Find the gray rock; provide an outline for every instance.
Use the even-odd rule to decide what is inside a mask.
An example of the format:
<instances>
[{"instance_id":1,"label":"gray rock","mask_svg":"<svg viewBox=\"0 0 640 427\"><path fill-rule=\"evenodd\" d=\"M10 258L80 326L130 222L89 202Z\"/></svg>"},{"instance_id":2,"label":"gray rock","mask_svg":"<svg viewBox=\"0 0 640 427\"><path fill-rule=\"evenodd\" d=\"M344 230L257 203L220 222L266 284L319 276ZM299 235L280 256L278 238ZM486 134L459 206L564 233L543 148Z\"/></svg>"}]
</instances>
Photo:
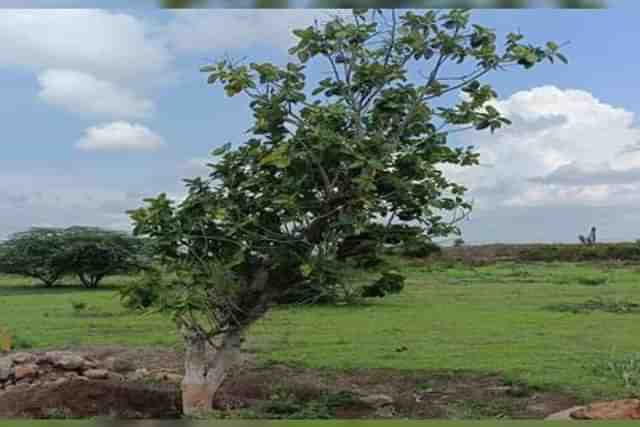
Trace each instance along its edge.
<instances>
[{"instance_id":1,"label":"gray rock","mask_svg":"<svg viewBox=\"0 0 640 427\"><path fill-rule=\"evenodd\" d=\"M13 367L12 369L13 362L12 358L8 357L2 357L4 358L0 358L0 381L5 381L11 376L13 372Z\"/></svg>"},{"instance_id":2,"label":"gray rock","mask_svg":"<svg viewBox=\"0 0 640 427\"><path fill-rule=\"evenodd\" d=\"M373 394L367 396L361 397L359 400L364 403L373 407L379 408L384 406L394 404L394 399L390 396L383 394Z\"/></svg>"},{"instance_id":3,"label":"gray rock","mask_svg":"<svg viewBox=\"0 0 640 427\"><path fill-rule=\"evenodd\" d=\"M18 353L15 353L12 357L13 360L15 364L28 364L33 363L36 359L36 358L33 354L22 352Z\"/></svg>"},{"instance_id":4,"label":"gray rock","mask_svg":"<svg viewBox=\"0 0 640 427\"><path fill-rule=\"evenodd\" d=\"M107 379L109 376L109 372L105 370L101 369L90 369L83 372L84 376L90 379L94 379L96 380L103 379Z\"/></svg>"},{"instance_id":5,"label":"gray rock","mask_svg":"<svg viewBox=\"0 0 640 427\"><path fill-rule=\"evenodd\" d=\"M552 414L546 417L545 420L567 421L574 420L571 416L572 413L580 409L585 408L582 406L574 406L574 407L567 409L563 411Z\"/></svg>"},{"instance_id":6,"label":"gray rock","mask_svg":"<svg viewBox=\"0 0 640 427\"><path fill-rule=\"evenodd\" d=\"M134 363L128 360L111 356L107 358L103 361L104 368L110 371L121 373L126 373L130 372L135 371L136 368Z\"/></svg>"},{"instance_id":7,"label":"gray rock","mask_svg":"<svg viewBox=\"0 0 640 427\"><path fill-rule=\"evenodd\" d=\"M84 367L86 361L82 357L75 355L64 355L57 359L54 363L54 365L61 368L65 370L73 371L78 370Z\"/></svg>"}]
</instances>

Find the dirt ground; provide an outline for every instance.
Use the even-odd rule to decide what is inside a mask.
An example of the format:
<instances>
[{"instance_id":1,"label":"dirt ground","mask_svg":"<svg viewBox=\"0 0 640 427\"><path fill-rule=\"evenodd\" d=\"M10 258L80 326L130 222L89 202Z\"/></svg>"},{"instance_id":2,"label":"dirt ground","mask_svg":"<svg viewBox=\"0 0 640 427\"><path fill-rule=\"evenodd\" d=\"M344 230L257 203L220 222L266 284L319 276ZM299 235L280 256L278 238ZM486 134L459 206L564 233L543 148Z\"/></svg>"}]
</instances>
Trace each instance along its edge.
<instances>
[{"instance_id":1,"label":"dirt ground","mask_svg":"<svg viewBox=\"0 0 640 427\"><path fill-rule=\"evenodd\" d=\"M214 407L219 416L238 416L268 418L294 418L331 417L347 419L363 418L462 419L493 418L513 418L542 419L548 415L576 405L578 401L571 396L529 389L525 384L510 384L499 375L462 372L435 372L417 371L405 372L387 369L362 369L346 371L304 368L278 364L261 366L248 356L240 367L233 372L216 397ZM122 418L177 418L181 415L179 384L148 381L81 380L76 378L61 384L49 383L38 386L17 385L0 392L0 416L51 418L110 416ZM133 369L144 368L150 371L182 372L182 352L163 348L135 349L111 346L78 348L72 350L99 360L113 356Z\"/></svg>"}]
</instances>

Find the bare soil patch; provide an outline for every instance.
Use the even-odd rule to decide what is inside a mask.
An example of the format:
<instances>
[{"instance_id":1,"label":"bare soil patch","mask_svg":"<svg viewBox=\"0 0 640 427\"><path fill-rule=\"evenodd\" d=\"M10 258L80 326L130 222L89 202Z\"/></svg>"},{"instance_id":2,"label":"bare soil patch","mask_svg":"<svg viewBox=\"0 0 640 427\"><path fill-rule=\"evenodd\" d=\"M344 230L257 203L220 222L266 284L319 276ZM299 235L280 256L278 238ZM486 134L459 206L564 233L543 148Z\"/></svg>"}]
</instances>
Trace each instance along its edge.
<instances>
[{"instance_id":1,"label":"bare soil patch","mask_svg":"<svg viewBox=\"0 0 640 427\"><path fill-rule=\"evenodd\" d=\"M332 369L316 369L278 364L261 366L249 357L233 372L215 399L214 408L220 416L271 418L321 418L326 417L348 419L366 418L459 419L493 418L540 419L580 403L576 398L562 393L533 390L523 384L510 383L497 373L406 371L387 369L361 369L344 371ZM95 361L99 366L122 367L129 372L98 380L90 379L82 374L54 378L52 372L45 373L51 378L16 381L0 390L0 417L28 417L47 418L112 416L120 418L179 418L181 413L179 384L174 378L182 374L182 352L164 348L130 348L110 346L75 349L74 353ZM156 374L160 373L173 373L172 380Z\"/></svg>"}]
</instances>

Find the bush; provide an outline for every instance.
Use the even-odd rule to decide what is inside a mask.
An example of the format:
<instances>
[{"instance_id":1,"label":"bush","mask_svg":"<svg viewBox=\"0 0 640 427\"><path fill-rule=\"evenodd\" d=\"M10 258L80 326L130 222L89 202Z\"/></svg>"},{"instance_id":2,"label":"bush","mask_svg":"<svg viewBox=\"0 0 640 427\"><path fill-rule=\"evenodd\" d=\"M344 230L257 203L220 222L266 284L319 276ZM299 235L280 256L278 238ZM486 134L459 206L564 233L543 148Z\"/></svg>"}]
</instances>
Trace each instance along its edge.
<instances>
[{"instance_id":1,"label":"bush","mask_svg":"<svg viewBox=\"0 0 640 427\"><path fill-rule=\"evenodd\" d=\"M146 309L152 306L158 300L160 287L163 279L161 270L149 270L144 273L140 279L130 282L124 287L120 289L120 295L121 301L125 307L133 310Z\"/></svg>"},{"instance_id":2,"label":"bush","mask_svg":"<svg viewBox=\"0 0 640 427\"><path fill-rule=\"evenodd\" d=\"M421 258L425 258L435 254L439 254L443 251L438 245L430 241L421 239L414 239L404 242L402 250L402 255L408 257Z\"/></svg>"},{"instance_id":3,"label":"bush","mask_svg":"<svg viewBox=\"0 0 640 427\"><path fill-rule=\"evenodd\" d=\"M618 244L571 245L543 245L522 250L518 255L519 259L525 261L541 261L545 262L562 261L572 262L606 260L631 261L636 261L640 260L640 246L636 243L620 243Z\"/></svg>"},{"instance_id":4,"label":"bush","mask_svg":"<svg viewBox=\"0 0 640 427\"><path fill-rule=\"evenodd\" d=\"M382 277L372 284L362 287L362 295L364 298L379 297L383 297L391 293L397 293L403 290L405 278L401 275L392 271L382 273Z\"/></svg>"}]
</instances>

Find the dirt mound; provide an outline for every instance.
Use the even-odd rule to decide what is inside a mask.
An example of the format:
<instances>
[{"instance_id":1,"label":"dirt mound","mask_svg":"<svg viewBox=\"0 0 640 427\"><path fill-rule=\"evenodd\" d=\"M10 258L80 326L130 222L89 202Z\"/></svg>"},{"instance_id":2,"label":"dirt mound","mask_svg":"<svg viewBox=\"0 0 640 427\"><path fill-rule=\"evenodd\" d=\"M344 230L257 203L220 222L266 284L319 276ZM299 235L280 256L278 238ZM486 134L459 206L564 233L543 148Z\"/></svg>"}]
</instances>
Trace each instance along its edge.
<instances>
[{"instance_id":1,"label":"dirt mound","mask_svg":"<svg viewBox=\"0 0 640 427\"><path fill-rule=\"evenodd\" d=\"M81 379L79 377L70 379L63 378L55 382L35 385L31 384L19 384L1 394L0 403L0 415L8 417L56 418L79 417L110 416L121 418L179 418L181 413L180 399L177 387L142 384L131 384L119 382Z\"/></svg>"},{"instance_id":2,"label":"dirt mound","mask_svg":"<svg viewBox=\"0 0 640 427\"><path fill-rule=\"evenodd\" d=\"M153 369L139 368L124 351L122 357L116 352L47 351L43 352L21 352L0 356L0 416L7 417L65 418L73 417L112 416L120 418L177 418L181 414L179 386L182 377L172 369Z\"/></svg>"}]
</instances>

